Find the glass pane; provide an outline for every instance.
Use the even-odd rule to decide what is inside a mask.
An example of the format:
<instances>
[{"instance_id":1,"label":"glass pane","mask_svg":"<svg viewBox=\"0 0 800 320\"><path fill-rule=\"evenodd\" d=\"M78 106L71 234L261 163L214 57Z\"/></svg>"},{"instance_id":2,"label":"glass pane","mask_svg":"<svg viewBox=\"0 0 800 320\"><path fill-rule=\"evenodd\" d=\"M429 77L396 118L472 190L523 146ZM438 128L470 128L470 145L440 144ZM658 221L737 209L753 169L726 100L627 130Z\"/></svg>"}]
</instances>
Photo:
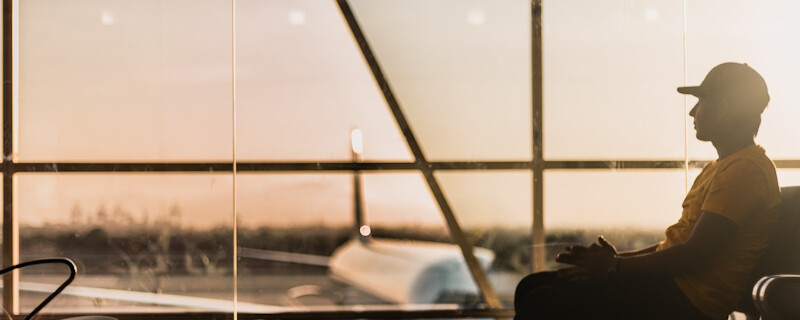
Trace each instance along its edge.
<instances>
[{"instance_id":1,"label":"glass pane","mask_svg":"<svg viewBox=\"0 0 800 320\"><path fill-rule=\"evenodd\" d=\"M351 128L361 128L364 140L364 160L411 160L411 154L351 34L334 1L296 0L241 0L236 2L237 12L236 30L237 62L237 158L243 160L347 160L351 159L349 138Z\"/></svg>"},{"instance_id":2,"label":"glass pane","mask_svg":"<svg viewBox=\"0 0 800 320\"><path fill-rule=\"evenodd\" d=\"M233 312L232 243L232 178L230 174L37 174L21 173L16 175L15 212L20 218L20 260L24 261L47 257L67 257L77 262L79 277L47 307L46 312L73 313L165 312L200 311ZM66 272L62 266L23 270L20 283L22 311L29 312L57 285L66 278ZM265 312L273 310L270 306L261 306Z\"/></svg>"},{"instance_id":3,"label":"glass pane","mask_svg":"<svg viewBox=\"0 0 800 320\"><path fill-rule=\"evenodd\" d=\"M488 277L499 297L507 307L513 307L513 297L517 282L531 271L532 201L532 174L530 170L520 171L496 171L440 171L436 173L447 199L463 229L476 247L487 249L494 253L494 260L486 270Z\"/></svg>"},{"instance_id":4,"label":"glass pane","mask_svg":"<svg viewBox=\"0 0 800 320\"><path fill-rule=\"evenodd\" d=\"M606 1L568 0L548 2L543 8L544 86L544 157L549 160L584 159L684 159L684 99L674 89L683 83L683 4L679 1L639 1L617 0Z\"/></svg>"},{"instance_id":5,"label":"glass pane","mask_svg":"<svg viewBox=\"0 0 800 320\"><path fill-rule=\"evenodd\" d=\"M330 257L351 235L352 226L351 201L351 175L338 173L328 174L306 173L282 174L266 174L244 173L237 176L238 239L240 248L238 298L240 302L266 304L301 310L305 306L335 306L340 304L340 300L356 304L370 297L330 277L327 266Z\"/></svg>"},{"instance_id":6,"label":"glass pane","mask_svg":"<svg viewBox=\"0 0 800 320\"><path fill-rule=\"evenodd\" d=\"M550 170L545 172L545 195L544 210L548 244L588 244L596 241L597 236L601 233L621 250L645 247L663 239L664 230L679 219L682 211L681 205L687 189L687 182L684 170L646 169L621 171L605 170ZM554 258L564 245L552 245L547 259L551 267L555 267Z\"/></svg>"},{"instance_id":7,"label":"glass pane","mask_svg":"<svg viewBox=\"0 0 800 320\"><path fill-rule=\"evenodd\" d=\"M399 230L404 229L410 231L414 230L431 229L431 235L445 228L444 219L426 181L421 173L417 171L411 172L395 172L369 173L364 175L364 197L365 217L369 225L373 226L374 232L378 235L384 230ZM450 238L446 235L443 241Z\"/></svg>"},{"instance_id":8,"label":"glass pane","mask_svg":"<svg viewBox=\"0 0 800 320\"><path fill-rule=\"evenodd\" d=\"M795 14L800 8L800 3L792 1L782 1L778 0L760 1L754 6L752 2L739 0L729 1L725 0L697 1L687 1L688 18L687 23L687 53L689 57L687 61L687 78L690 84L699 84L711 68L720 63L730 61L747 63L759 72L767 83L771 99L769 105L762 115L762 123L757 140L774 159L793 159L800 158L800 130L797 130L797 120L800 116L800 111L797 107L800 94L797 89L797 75L800 70L800 62L796 58L800 53L800 43L789 40L787 30L800 30L800 23ZM693 159L714 159L718 156L710 144L704 144L692 139L689 145L690 154ZM691 99L690 106L696 103L696 99Z\"/></svg>"},{"instance_id":9,"label":"glass pane","mask_svg":"<svg viewBox=\"0 0 800 320\"><path fill-rule=\"evenodd\" d=\"M434 160L518 160L530 159L532 150L531 129L531 29L530 0L483 0L471 1L449 0L390 0L386 1L352 0L349 3L403 111L427 158Z\"/></svg>"},{"instance_id":10,"label":"glass pane","mask_svg":"<svg viewBox=\"0 0 800 320\"><path fill-rule=\"evenodd\" d=\"M452 242L441 212L423 175L419 172L384 172L364 174L364 195L365 221L372 228L373 241L364 247L374 252L363 256L373 262L363 273L355 272L353 279L363 276L373 290L390 301L407 307L433 309L476 308L479 302L478 291L463 259L460 248ZM352 250L350 255L343 257L341 272L357 265L358 250ZM476 251L477 260L488 264L493 255L486 250Z\"/></svg>"},{"instance_id":11,"label":"glass pane","mask_svg":"<svg viewBox=\"0 0 800 320\"><path fill-rule=\"evenodd\" d=\"M231 97L231 15L229 2L210 0L193 1L189 7L185 1L174 0L116 1L86 0L20 0L19 77L19 123L17 151L20 159L26 161L145 161L220 160L231 159L232 112Z\"/></svg>"}]
</instances>

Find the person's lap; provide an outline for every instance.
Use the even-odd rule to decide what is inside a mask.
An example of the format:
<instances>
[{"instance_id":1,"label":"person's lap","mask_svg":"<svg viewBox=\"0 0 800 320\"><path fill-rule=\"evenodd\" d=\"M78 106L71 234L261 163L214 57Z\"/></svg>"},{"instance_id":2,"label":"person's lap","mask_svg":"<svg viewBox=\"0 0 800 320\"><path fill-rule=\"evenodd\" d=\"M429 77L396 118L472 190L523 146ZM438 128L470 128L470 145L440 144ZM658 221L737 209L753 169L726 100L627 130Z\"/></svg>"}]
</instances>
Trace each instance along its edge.
<instances>
[{"instance_id":1,"label":"person's lap","mask_svg":"<svg viewBox=\"0 0 800 320\"><path fill-rule=\"evenodd\" d=\"M559 278L555 272L542 272L529 275L519 283L515 297L516 320L532 319L708 319L696 309L669 277L640 274L616 274L601 278L571 282Z\"/></svg>"}]
</instances>

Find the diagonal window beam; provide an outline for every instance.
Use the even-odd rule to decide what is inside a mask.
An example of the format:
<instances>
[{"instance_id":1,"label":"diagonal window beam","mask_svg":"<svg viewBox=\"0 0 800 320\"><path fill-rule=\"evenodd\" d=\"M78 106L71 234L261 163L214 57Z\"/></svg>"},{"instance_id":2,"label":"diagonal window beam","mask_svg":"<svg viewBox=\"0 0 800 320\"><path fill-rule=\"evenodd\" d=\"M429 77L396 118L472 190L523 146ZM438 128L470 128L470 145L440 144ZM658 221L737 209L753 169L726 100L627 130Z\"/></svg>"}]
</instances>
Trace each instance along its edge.
<instances>
[{"instance_id":1,"label":"diagonal window beam","mask_svg":"<svg viewBox=\"0 0 800 320\"><path fill-rule=\"evenodd\" d=\"M461 250L462 254L476 284L490 309L499 309L503 307L488 279L473 253L473 248L464 235L433 173L434 169L428 164L398 102L395 98L393 92L388 83L349 5L346 0L336 0L338 5L382 93L416 161L417 167L422 173L432 192L447 223L448 228L454 240Z\"/></svg>"}]
</instances>

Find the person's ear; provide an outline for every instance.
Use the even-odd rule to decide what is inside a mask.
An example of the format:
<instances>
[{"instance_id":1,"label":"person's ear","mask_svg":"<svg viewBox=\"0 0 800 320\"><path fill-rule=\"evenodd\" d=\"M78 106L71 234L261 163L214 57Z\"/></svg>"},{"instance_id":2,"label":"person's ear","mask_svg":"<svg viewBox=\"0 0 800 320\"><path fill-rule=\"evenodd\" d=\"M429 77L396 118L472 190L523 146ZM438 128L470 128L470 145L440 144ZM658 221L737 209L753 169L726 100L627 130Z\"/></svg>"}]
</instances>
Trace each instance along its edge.
<instances>
[{"instance_id":1,"label":"person's ear","mask_svg":"<svg viewBox=\"0 0 800 320\"><path fill-rule=\"evenodd\" d=\"M717 118L722 119L732 116L734 112L731 101L728 99L723 97L721 98L717 98L714 103L716 104L714 109L716 114Z\"/></svg>"}]
</instances>

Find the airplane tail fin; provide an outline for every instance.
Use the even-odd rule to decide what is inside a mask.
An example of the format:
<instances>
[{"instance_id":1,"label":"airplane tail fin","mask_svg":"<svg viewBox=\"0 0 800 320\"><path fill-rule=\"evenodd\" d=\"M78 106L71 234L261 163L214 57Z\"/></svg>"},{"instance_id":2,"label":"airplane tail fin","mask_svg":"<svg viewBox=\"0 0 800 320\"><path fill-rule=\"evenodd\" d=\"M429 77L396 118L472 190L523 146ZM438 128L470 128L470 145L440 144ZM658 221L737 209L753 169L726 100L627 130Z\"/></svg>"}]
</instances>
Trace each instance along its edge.
<instances>
[{"instance_id":1,"label":"airplane tail fin","mask_svg":"<svg viewBox=\"0 0 800 320\"><path fill-rule=\"evenodd\" d=\"M354 230L353 237L358 239L363 243L367 243L371 238L371 229L364 219L361 174L359 169L353 169L353 196ZM361 156L363 153L363 139L361 129L355 128L351 130L350 138L352 159L353 163L357 163L361 160Z\"/></svg>"}]
</instances>

